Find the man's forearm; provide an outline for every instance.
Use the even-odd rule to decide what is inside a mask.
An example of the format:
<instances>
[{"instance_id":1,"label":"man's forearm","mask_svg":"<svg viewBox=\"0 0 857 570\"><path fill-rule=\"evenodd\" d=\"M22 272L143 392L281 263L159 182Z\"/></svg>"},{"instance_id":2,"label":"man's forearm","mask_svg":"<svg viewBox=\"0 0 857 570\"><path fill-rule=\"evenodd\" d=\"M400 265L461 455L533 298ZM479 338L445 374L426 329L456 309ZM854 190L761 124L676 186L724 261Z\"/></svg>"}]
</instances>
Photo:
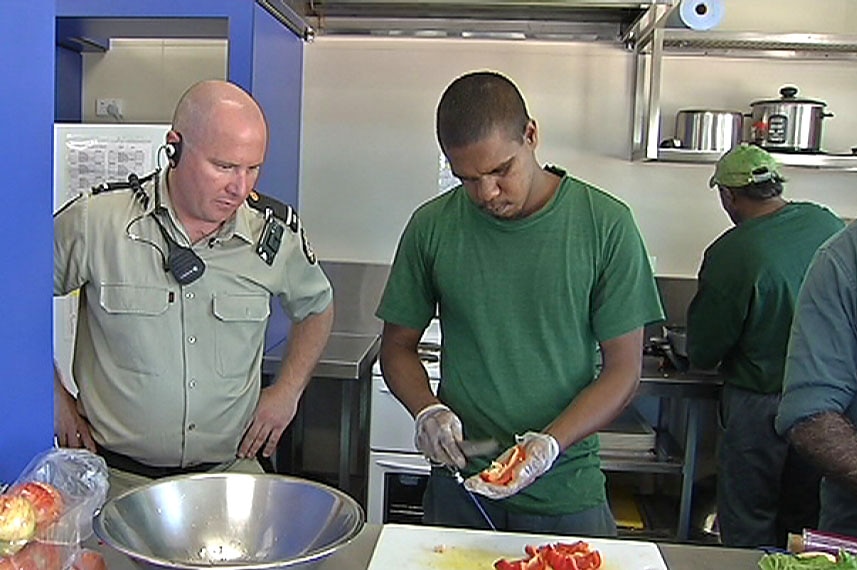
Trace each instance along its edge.
<instances>
[{"instance_id":1,"label":"man's forearm","mask_svg":"<svg viewBox=\"0 0 857 570\"><path fill-rule=\"evenodd\" d=\"M844 484L857 492L857 431L852 423L842 414L835 412L824 412L810 417L794 425L788 433L788 438L799 453L821 468L824 474Z\"/></svg>"},{"instance_id":2,"label":"man's forearm","mask_svg":"<svg viewBox=\"0 0 857 570\"><path fill-rule=\"evenodd\" d=\"M303 320L292 325L284 356L277 379L276 383L284 388L283 382L292 392L301 393L311 377L313 371L320 358L328 340L331 331L333 320L333 302L321 313L309 316Z\"/></svg>"},{"instance_id":3,"label":"man's forearm","mask_svg":"<svg viewBox=\"0 0 857 570\"><path fill-rule=\"evenodd\" d=\"M382 359L384 378L386 383L395 397L408 409L412 416L416 416L418 412L427 406L439 402L438 398L432 393L427 373L420 360L416 350L412 350L390 341L382 341Z\"/></svg>"}]
</instances>

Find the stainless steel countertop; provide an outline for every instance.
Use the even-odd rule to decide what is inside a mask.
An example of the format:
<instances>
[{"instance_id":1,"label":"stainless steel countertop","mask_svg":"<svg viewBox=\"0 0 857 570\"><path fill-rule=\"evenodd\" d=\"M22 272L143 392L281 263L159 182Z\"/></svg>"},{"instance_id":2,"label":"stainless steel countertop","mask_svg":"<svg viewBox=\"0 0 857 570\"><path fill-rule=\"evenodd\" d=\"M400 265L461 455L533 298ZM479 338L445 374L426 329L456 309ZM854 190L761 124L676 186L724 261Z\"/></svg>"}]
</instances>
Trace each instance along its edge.
<instances>
[{"instance_id":1,"label":"stainless steel countertop","mask_svg":"<svg viewBox=\"0 0 857 570\"><path fill-rule=\"evenodd\" d=\"M674 370L663 370L659 368L660 358L651 356L644 356L640 385L636 395L679 397L711 399L717 398L723 385L723 379L713 371L691 369L685 372Z\"/></svg>"},{"instance_id":2,"label":"stainless steel countertop","mask_svg":"<svg viewBox=\"0 0 857 570\"><path fill-rule=\"evenodd\" d=\"M754 570L763 553L757 550L728 548L716 546L702 546L668 543L657 543L669 570ZM304 565L299 568L312 568L316 570L365 570L368 566L382 526L374 524L367 524L358 536L350 543L338 551L312 565ZM93 537L86 543L87 547L103 552L109 570L136 570L136 567L129 558L105 545L100 543Z\"/></svg>"},{"instance_id":3,"label":"stainless steel countertop","mask_svg":"<svg viewBox=\"0 0 857 570\"><path fill-rule=\"evenodd\" d=\"M333 332L330 337L319 361L313 373L314 377L348 380L367 379L371 376L371 368L380 351L380 335L374 334L368 334ZM263 359L262 370L265 375L274 375L278 372L281 361L281 353L266 355Z\"/></svg>"}]
</instances>

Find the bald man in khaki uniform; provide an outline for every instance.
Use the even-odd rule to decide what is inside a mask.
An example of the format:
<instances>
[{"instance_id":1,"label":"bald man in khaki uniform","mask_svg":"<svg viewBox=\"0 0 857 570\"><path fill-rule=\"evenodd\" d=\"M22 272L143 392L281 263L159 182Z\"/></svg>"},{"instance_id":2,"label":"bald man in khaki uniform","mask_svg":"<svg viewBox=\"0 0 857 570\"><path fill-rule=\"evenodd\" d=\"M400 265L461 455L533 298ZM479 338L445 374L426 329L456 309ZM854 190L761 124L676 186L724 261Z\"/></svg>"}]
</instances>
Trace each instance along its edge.
<instances>
[{"instance_id":1,"label":"bald man in khaki uniform","mask_svg":"<svg viewBox=\"0 0 857 570\"><path fill-rule=\"evenodd\" d=\"M59 445L88 448L104 456L112 470L133 474L128 481L186 472L230 469L259 470L255 454L270 456L292 418L329 335L333 318L332 288L316 260L296 213L283 204L266 202L253 192L267 148L267 125L261 109L249 94L227 81L207 81L194 85L180 100L166 141L170 167L139 187L81 197L59 212L54 219L54 295L64 295L80 288L80 307L72 370L80 392L75 399L57 378L55 425ZM281 369L274 383L260 392L264 338L271 295L276 296L293 323Z\"/></svg>"}]
</instances>

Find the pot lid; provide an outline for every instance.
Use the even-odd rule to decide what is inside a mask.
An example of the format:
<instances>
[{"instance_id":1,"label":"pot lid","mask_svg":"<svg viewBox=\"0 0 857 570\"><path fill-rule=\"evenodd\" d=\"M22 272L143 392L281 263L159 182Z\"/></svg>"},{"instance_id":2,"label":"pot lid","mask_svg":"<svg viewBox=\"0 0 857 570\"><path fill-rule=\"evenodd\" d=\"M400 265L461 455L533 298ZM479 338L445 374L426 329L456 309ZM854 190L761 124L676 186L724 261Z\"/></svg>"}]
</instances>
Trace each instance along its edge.
<instances>
[{"instance_id":1,"label":"pot lid","mask_svg":"<svg viewBox=\"0 0 857 570\"><path fill-rule=\"evenodd\" d=\"M707 114L705 113L724 115L739 115L743 116L743 112L734 110L718 109L686 108L688 109L679 109L676 113L691 114Z\"/></svg>"},{"instance_id":2,"label":"pot lid","mask_svg":"<svg viewBox=\"0 0 857 570\"><path fill-rule=\"evenodd\" d=\"M770 99L754 101L749 105L751 106L771 104L775 105L780 104L801 104L818 105L822 107L826 106L825 102L817 100L799 98L797 97L798 89L793 86L785 86L780 89L781 98L777 99Z\"/></svg>"}]
</instances>

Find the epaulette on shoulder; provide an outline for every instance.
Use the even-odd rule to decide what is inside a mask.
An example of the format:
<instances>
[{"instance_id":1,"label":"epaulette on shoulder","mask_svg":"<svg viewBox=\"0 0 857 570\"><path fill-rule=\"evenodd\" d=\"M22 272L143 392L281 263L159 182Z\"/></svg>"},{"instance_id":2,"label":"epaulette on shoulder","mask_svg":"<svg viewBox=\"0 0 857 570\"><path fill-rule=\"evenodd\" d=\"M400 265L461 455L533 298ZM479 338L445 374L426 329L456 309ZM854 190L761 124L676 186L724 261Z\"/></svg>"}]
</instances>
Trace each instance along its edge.
<instances>
[{"instance_id":1,"label":"epaulette on shoulder","mask_svg":"<svg viewBox=\"0 0 857 570\"><path fill-rule=\"evenodd\" d=\"M261 194L256 191L251 191L246 201L249 206L267 215L268 210L269 212L289 227L296 233L299 228L299 223L296 211L289 205L279 201L267 195Z\"/></svg>"}]
</instances>

